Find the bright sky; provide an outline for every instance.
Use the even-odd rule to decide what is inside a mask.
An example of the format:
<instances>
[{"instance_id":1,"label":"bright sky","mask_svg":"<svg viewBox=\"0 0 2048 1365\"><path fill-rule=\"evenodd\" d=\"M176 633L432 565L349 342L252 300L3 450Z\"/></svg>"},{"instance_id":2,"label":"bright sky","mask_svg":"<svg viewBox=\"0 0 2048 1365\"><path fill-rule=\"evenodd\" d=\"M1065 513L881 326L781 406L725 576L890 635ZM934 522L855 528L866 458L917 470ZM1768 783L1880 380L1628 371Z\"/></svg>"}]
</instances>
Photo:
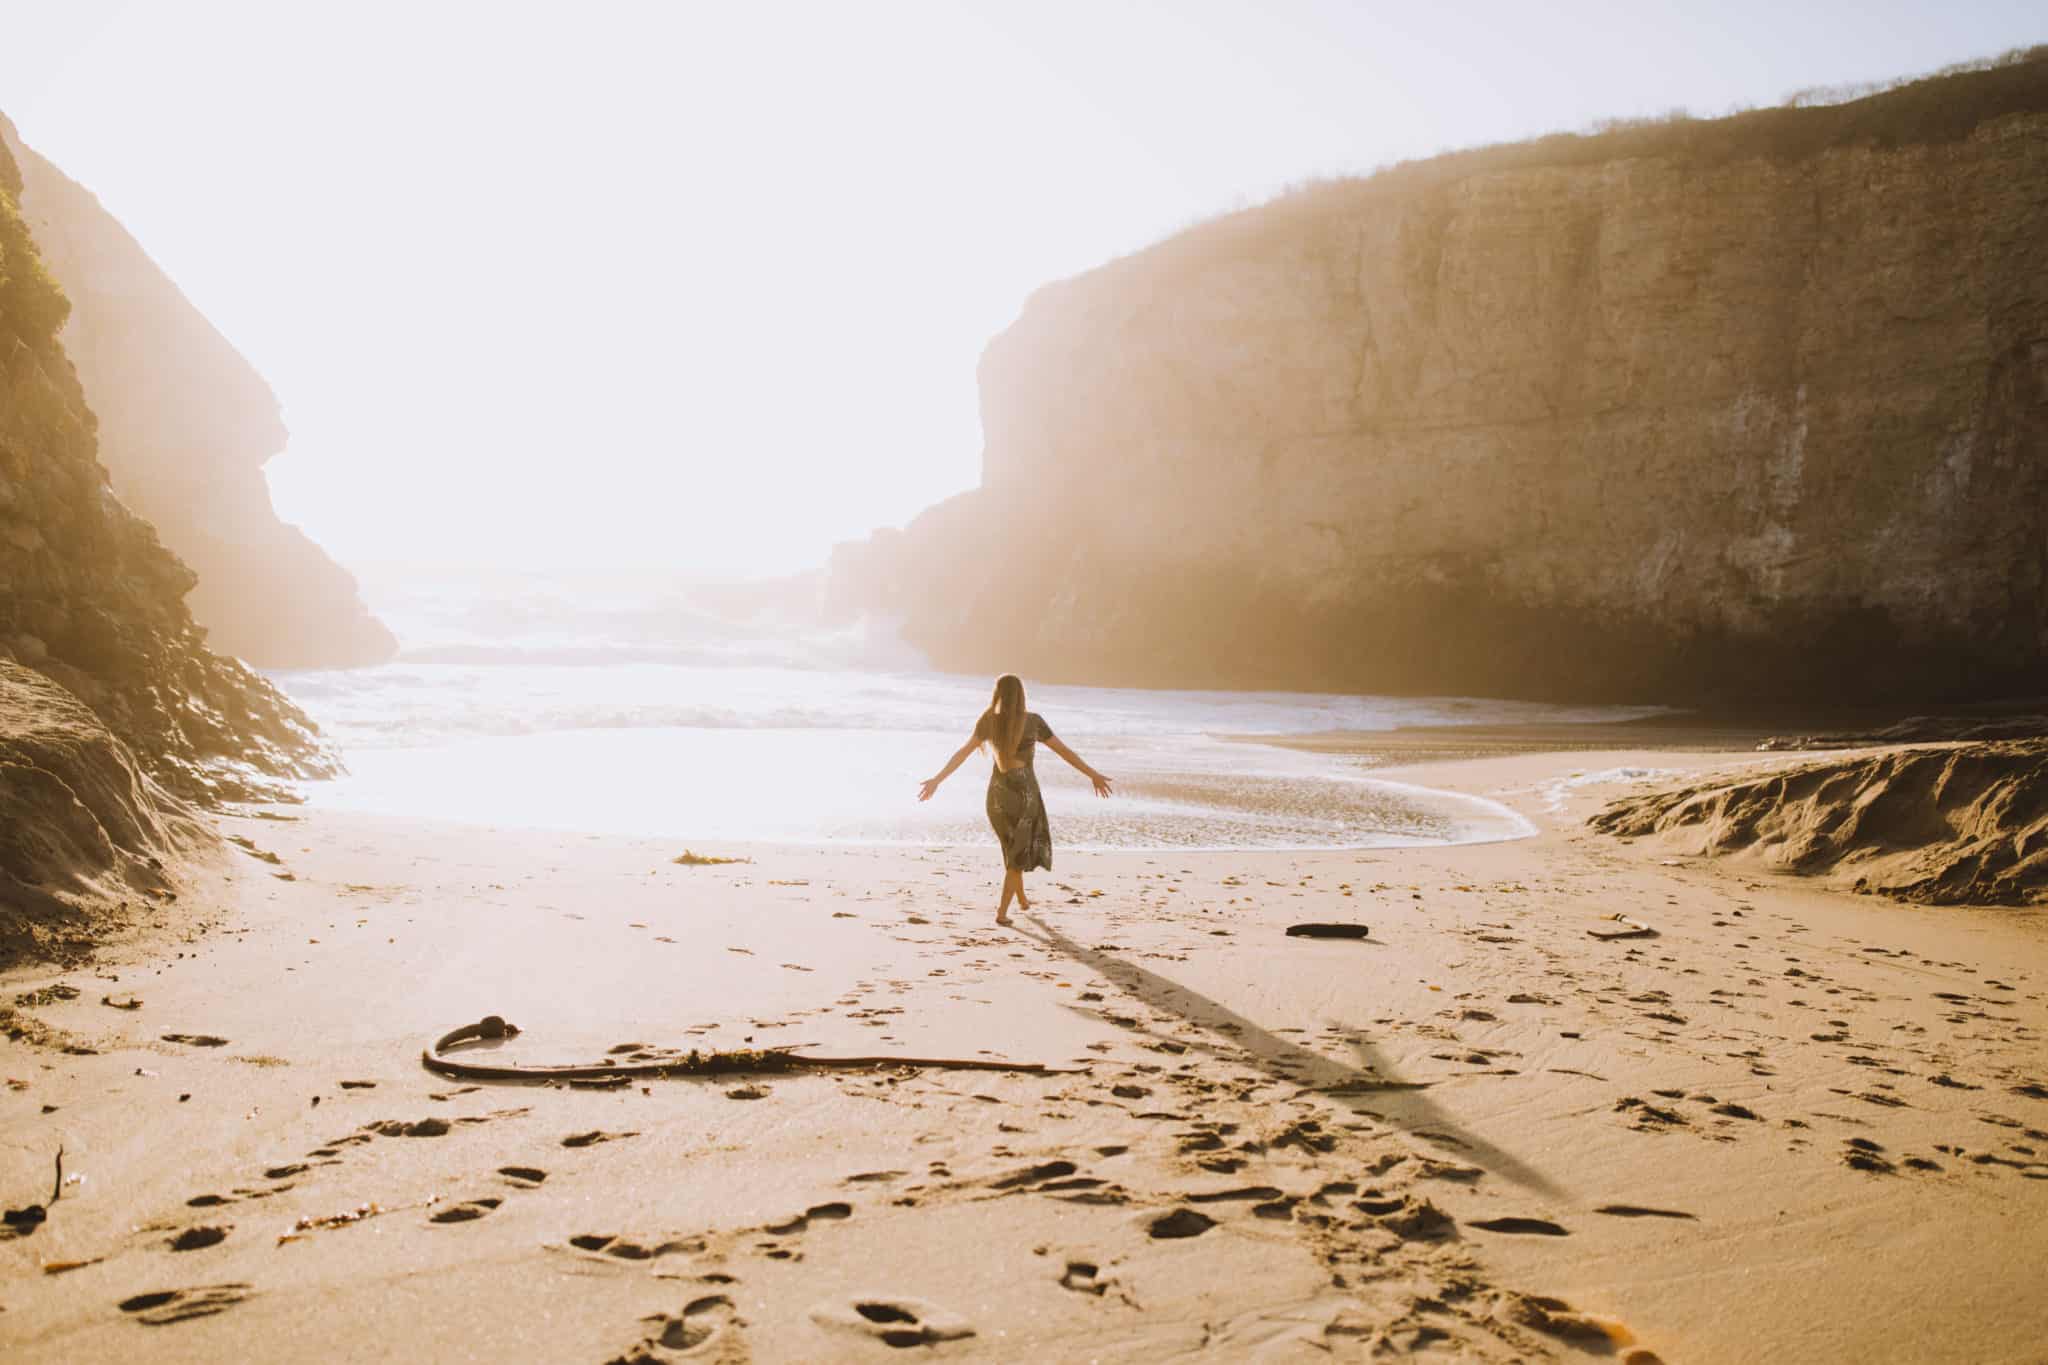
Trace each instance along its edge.
<instances>
[{"instance_id":1,"label":"bright sky","mask_svg":"<svg viewBox=\"0 0 2048 1365\"><path fill-rule=\"evenodd\" d=\"M294 439L268 469L279 509L354 567L417 563L604 569L648 565L717 578L781 572L820 563L832 543L901 521L979 478L975 360L1033 289L1300 179L1682 106L1700 114L1777 101L1798 87L1886 78L2048 40L2048 20L2035 0L1406 3L1013 0L1009 3L550 3L0 0L0 104L27 141L96 193L278 391Z\"/></svg>"}]
</instances>

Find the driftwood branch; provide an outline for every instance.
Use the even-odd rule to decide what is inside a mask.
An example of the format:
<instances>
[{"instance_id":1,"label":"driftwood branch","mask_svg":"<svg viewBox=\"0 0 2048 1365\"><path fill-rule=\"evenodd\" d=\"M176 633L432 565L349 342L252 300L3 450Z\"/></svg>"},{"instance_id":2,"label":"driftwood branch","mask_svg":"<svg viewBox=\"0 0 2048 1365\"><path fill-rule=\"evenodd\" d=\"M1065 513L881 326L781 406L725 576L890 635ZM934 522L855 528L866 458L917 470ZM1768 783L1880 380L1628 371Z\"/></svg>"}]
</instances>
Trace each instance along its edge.
<instances>
[{"instance_id":1,"label":"driftwood branch","mask_svg":"<svg viewBox=\"0 0 2048 1365\"><path fill-rule=\"evenodd\" d=\"M1037 1075L1077 1074L1086 1068L1055 1068L1042 1063L1025 1063L976 1058L944 1058L884 1055L818 1057L787 1049L692 1052L672 1059L575 1065L494 1065L470 1062L443 1054L465 1043L495 1040L518 1035L521 1029L494 1015L446 1033L421 1054L423 1067L438 1074L461 1079L533 1082L624 1079L635 1077L677 1078L807 1070L849 1070L890 1066L926 1069L968 1070Z\"/></svg>"}]
</instances>

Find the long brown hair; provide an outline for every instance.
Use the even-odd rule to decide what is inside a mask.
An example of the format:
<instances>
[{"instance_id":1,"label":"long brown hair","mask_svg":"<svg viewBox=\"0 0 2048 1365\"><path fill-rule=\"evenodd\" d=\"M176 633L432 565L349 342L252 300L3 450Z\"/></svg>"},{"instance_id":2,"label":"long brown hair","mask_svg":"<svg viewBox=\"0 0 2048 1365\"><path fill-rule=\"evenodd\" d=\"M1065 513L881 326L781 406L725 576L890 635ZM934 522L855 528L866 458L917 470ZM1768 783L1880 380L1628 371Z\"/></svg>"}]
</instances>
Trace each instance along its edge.
<instances>
[{"instance_id":1,"label":"long brown hair","mask_svg":"<svg viewBox=\"0 0 2048 1365\"><path fill-rule=\"evenodd\" d=\"M1024 734L1027 716L1023 683L1016 674L1004 674L996 679L990 704L977 721L974 734L978 743L993 746L998 767L1014 766L1018 749Z\"/></svg>"}]
</instances>

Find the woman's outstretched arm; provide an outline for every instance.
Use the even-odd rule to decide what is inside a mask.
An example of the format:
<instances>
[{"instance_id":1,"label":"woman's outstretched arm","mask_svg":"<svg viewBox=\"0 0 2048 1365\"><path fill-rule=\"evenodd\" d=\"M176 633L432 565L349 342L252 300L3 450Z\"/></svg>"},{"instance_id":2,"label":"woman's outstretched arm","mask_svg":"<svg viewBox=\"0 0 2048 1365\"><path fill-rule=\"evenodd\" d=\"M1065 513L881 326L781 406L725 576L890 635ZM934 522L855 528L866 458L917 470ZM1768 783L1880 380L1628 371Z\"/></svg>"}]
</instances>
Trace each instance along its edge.
<instances>
[{"instance_id":1,"label":"woman's outstretched arm","mask_svg":"<svg viewBox=\"0 0 2048 1365\"><path fill-rule=\"evenodd\" d=\"M918 795L920 801L928 801L946 779L956 770L978 746L978 741L971 736L953 755L941 771L921 784Z\"/></svg>"},{"instance_id":2,"label":"woman's outstretched arm","mask_svg":"<svg viewBox=\"0 0 2048 1365\"><path fill-rule=\"evenodd\" d=\"M1106 797L1111 796L1111 780L1094 769L1083 760L1069 747L1055 736L1048 735L1044 742L1056 753L1090 780L1096 795Z\"/></svg>"}]
</instances>

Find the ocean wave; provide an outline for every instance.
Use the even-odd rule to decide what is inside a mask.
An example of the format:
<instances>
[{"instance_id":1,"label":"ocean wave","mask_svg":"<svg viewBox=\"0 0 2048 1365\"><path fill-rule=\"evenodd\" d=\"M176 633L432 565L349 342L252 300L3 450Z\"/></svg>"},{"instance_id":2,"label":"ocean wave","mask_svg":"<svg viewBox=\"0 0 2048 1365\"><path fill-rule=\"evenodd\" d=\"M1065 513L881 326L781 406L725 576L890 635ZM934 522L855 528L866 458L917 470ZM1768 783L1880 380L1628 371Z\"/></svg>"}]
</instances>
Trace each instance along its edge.
<instances>
[{"instance_id":1,"label":"ocean wave","mask_svg":"<svg viewBox=\"0 0 2048 1365\"><path fill-rule=\"evenodd\" d=\"M605 668L629 665L712 668L778 668L812 670L859 668L909 671L925 667L921 655L886 634L876 634L858 627L839 631L816 631L769 637L754 635L717 639L633 641L454 641L402 649L398 664L482 667L538 667Z\"/></svg>"},{"instance_id":2,"label":"ocean wave","mask_svg":"<svg viewBox=\"0 0 2048 1365\"><path fill-rule=\"evenodd\" d=\"M805 661L800 651L757 648L725 648L703 645L661 645L571 644L549 645L446 644L402 651L397 661L402 664L451 665L478 667L608 667L627 664L715 667L720 666L766 666L801 667Z\"/></svg>"},{"instance_id":3,"label":"ocean wave","mask_svg":"<svg viewBox=\"0 0 2048 1365\"><path fill-rule=\"evenodd\" d=\"M276 675L279 682L343 748L417 747L473 738L588 730L894 731L912 735L963 734L986 701L986 680L916 671L882 672L694 661L693 651L609 644L567 647L500 645L412 657L374 668ZM1076 687L1033 688L1032 703L1062 732L1090 739L1151 739L1171 748L1203 737L1394 729L1406 725L1612 717L1616 712L1576 713L1532 704L1285 694L1152 692ZM1235 746L1231 762L1195 765L1209 771L1257 772L1285 763L1339 768L1344 762Z\"/></svg>"}]
</instances>

